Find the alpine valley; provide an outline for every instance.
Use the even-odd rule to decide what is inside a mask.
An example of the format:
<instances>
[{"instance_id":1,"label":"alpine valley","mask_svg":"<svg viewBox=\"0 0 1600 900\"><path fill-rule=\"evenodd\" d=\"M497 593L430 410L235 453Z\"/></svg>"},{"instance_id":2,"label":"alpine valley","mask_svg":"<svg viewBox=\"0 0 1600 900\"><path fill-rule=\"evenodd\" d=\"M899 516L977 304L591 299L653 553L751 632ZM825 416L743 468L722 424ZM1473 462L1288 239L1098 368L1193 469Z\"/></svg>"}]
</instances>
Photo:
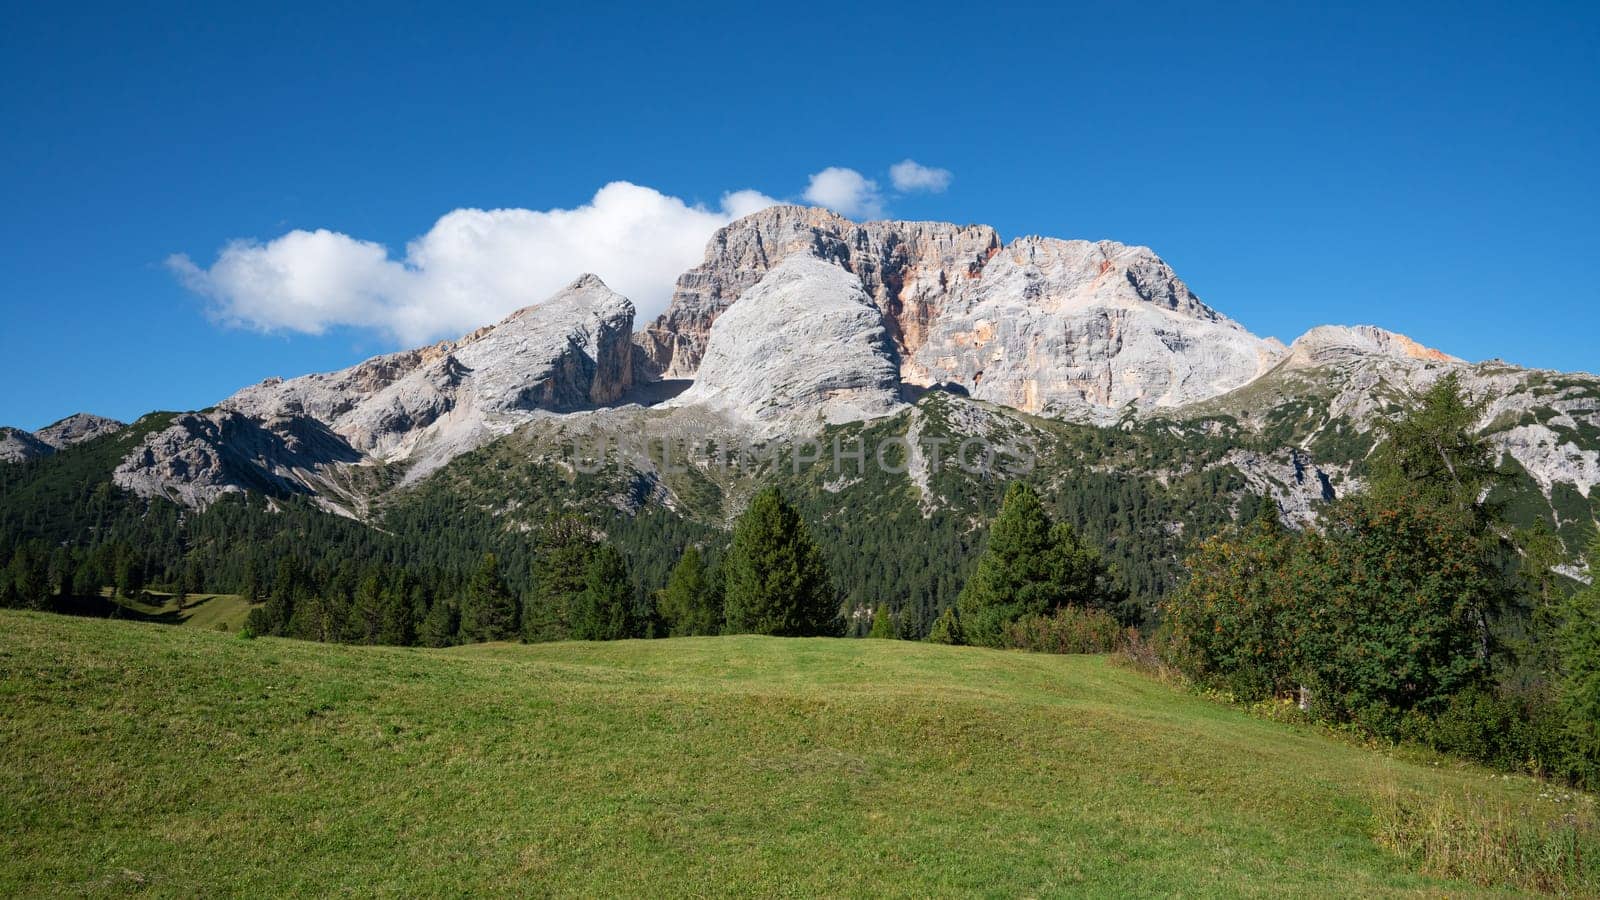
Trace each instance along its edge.
<instances>
[{"instance_id":1,"label":"alpine valley","mask_svg":"<svg viewBox=\"0 0 1600 900\"><path fill-rule=\"evenodd\" d=\"M87 584L110 584L118 567L135 566L150 584L193 577L205 591L251 593L278 556L296 554L307 567L382 564L413 573L420 615L430 587L464 579L486 551L496 552L513 586L528 568L550 523L571 513L624 552L641 600L660 587L686 545L700 544L714 560L732 522L757 487L778 484L812 524L841 587L850 628L862 634L877 607L894 609L906 636L920 636L955 599L1009 479L1031 481L1051 512L1101 547L1135 604L1148 608L1174 585L1185 547L1273 501L1291 526L1313 522L1323 501L1360 488L1377 421L1448 372L1487 406L1478 427L1497 449L1504 478L1493 498L1517 528L1549 527L1564 547L1563 574L1583 579L1582 551L1600 514L1600 377L1461 360L1376 326L1319 326L1289 344L1257 336L1199 298L1150 248L1026 236L1006 242L989 226L890 221L856 223L822 209L780 205L736 221L713 236L701 264L680 276L669 309L650 323L594 275L582 274L549 299L456 340L376 357L341 371L256 383L202 411L151 413L128 425L80 413L38 432L0 431L0 560L30 545L92 569Z\"/></svg>"}]
</instances>

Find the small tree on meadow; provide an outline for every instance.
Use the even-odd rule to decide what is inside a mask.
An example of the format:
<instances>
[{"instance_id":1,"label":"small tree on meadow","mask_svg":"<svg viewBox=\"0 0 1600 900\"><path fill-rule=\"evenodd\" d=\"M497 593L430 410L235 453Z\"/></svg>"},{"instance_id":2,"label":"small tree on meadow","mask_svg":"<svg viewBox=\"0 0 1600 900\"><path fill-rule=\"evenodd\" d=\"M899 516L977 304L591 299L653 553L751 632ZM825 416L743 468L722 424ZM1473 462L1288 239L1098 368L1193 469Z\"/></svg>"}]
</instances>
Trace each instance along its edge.
<instances>
[{"instance_id":1,"label":"small tree on meadow","mask_svg":"<svg viewBox=\"0 0 1600 900\"><path fill-rule=\"evenodd\" d=\"M927 641L931 643L949 645L962 645L966 642L957 611L953 606L946 609L935 621L928 634Z\"/></svg>"},{"instance_id":2,"label":"small tree on meadow","mask_svg":"<svg viewBox=\"0 0 1600 900\"><path fill-rule=\"evenodd\" d=\"M810 535L798 511L773 487L757 492L735 526L731 547L724 564L724 608L727 633L752 633L787 636L829 635L838 633L839 599L820 550Z\"/></svg>"},{"instance_id":3,"label":"small tree on meadow","mask_svg":"<svg viewBox=\"0 0 1600 900\"><path fill-rule=\"evenodd\" d=\"M1001 646L1007 626L1023 617L1046 614L1067 605L1101 609L1119 607L1122 598L1111 583L1110 573L1096 552L1080 540L1076 530L1066 523L1053 524L1034 490L1022 481L1009 486L978 565L958 596L957 605L967 641L984 646Z\"/></svg>"},{"instance_id":4,"label":"small tree on meadow","mask_svg":"<svg viewBox=\"0 0 1600 900\"><path fill-rule=\"evenodd\" d=\"M459 627L459 615L457 603L449 598L436 598L429 609L419 629L418 640L424 646L438 648L452 646L457 642ZM261 610L252 611L252 617Z\"/></svg>"},{"instance_id":5,"label":"small tree on meadow","mask_svg":"<svg viewBox=\"0 0 1600 900\"><path fill-rule=\"evenodd\" d=\"M586 523L576 516L562 515L545 524L539 536L538 551L533 568L533 589L524 610L523 623L524 638L530 642L563 640L570 637L573 624L573 608L586 585L590 559L597 545Z\"/></svg>"},{"instance_id":6,"label":"small tree on meadow","mask_svg":"<svg viewBox=\"0 0 1600 900\"><path fill-rule=\"evenodd\" d=\"M875 639L894 639L898 636L893 615L887 604L880 604L875 613L868 637Z\"/></svg>"}]
</instances>

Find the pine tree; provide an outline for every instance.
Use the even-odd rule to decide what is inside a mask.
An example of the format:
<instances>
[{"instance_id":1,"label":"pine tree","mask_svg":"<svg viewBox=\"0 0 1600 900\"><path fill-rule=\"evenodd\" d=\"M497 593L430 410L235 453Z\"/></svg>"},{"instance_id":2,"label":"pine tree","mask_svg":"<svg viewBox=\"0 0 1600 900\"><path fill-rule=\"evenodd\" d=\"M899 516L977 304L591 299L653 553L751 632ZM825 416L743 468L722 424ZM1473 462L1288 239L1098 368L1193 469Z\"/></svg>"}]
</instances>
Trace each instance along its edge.
<instances>
[{"instance_id":1,"label":"pine tree","mask_svg":"<svg viewBox=\"0 0 1600 900\"><path fill-rule=\"evenodd\" d=\"M376 641L381 644L403 646L413 644L416 638L414 613L405 578L392 580L381 595L381 612Z\"/></svg>"},{"instance_id":2,"label":"pine tree","mask_svg":"<svg viewBox=\"0 0 1600 900\"><path fill-rule=\"evenodd\" d=\"M48 567L49 561L47 552L36 546L25 546L16 553L11 562L12 579L21 607L33 609L49 609L51 604Z\"/></svg>"},{"instance_id":3,"label":"pine tree","mask_svg":"<svg viewBox=\"0 0 1600 900\"><path fill-rule=\"evenodd\" d=\"M524 610L523 623L524 638L531 642L564 640L571 636L573 607L586 585L590 557L594 551L595 543L586 524L575 516L565 515L548 522L540 535L532 576L533 589Z\"/></svg>"},{"instance_id":4,"label":"pine tree","mask_svg":"<svg viewBox=\"0 0 1600 900\"><path fill-rule=\"evenodd\" d=\"M1600 767L1600 579L1570 596L1563 605L1559 645L1562 666L1561 695L1569 727L1579 752L1590 766ZM1600 569L1600 537L1596 538L1589 555L1591 570Z\"/></svg>"},{"instance_id":5,"label":"pine tree","mask_svg":"<svg viewBox=\"0 0 1600 900\"><path fill-rule=\"evenodd\" d=\"M730 550L724 564L724 608L727 633L752 633L789 636L838 634L839 598L821 554L796 509L774 487L758 491L736 525Z\"/></svg>"},{"instance_id":6,"label":"pine tree","mask_svg":"<svg viewBox=\"0 0 1600 900\"><path fill-rule=\"evenodd\" d=\"M966 643L957 611L954 607L949 607L937 618L929 632L927 639L930 643L950 645L962 645Z\"/></svg>"},{"instance_id":7,"label":"pine tree","mask_svg":"<svg viewBox=\"0 0 1600 900\"><path fill-rule=\"evenodd\" d=\"M966 639L982 646L998 646L1008 625L1024 617L1047 614L1066 605L1117 610L1124 596L1114 587L1109 572L1096 551L1084 544L1070 524L1052 524L1036 493L1026 483L1016 482L1008 488L1000 511L993 524L977 568L962 589L957 602Z\"/></svg>"},{"instance_id":8,"label":"pine tree","mask_svg":"<svg viewBox=\"0 0 1600 900\"><path fill-rule=\"evenodd\" d=\"M659 595L659 610L671 636L711 635L719 632L721 613L720 603L699 549L691 544L685 550L670 575L666 586Z\"/></svg>"},{"instance_id":9,"label":"pine tree","mask_svg":"<svg viewBox=\"0 0 1600 900\"><path fill-rule=\"evenodd\" d=\"M116 591L119 596L130 599L144 587L143 566L130 549L122 546L118 551L116 561Z\"/></svg>"},{"instance_id":10,"label":"pine tree","mask_svg":"<svg viewBox=\"0 0 1600 900\"><path fill-rule=\"evenodd\" d=\"M1489 441L1477 432L1477 424L1485 412L1486 402L1470 400L1453 371L1437 380L1397 417L1379 423L1384 440L1376 449L1368 489L1369 495L1388 501L1408 499L1462 509L1475 508L1484 489L1500 477L1494 466L1497 455Z\"/></svg>"},{"instance_id":11,"label":"pine tree","mask_svg":"<svg viewBox=\"0 0 1600 900\"><path fill-rule=\"evenodd\" d=\"M574 606L572 637L581 640L616 640L636 636L633 589L624 557L610 544L601 544L592 554L585 578L585 585Z\"/></svg>"},{"instance_id":12,"label":"pine tree","mask_svg":"<svg viewBox=\"0 0 1600 900\"><path fill-rule=\"evenodd\" d=\"M348 629L350 640L362 643L377 643L384 611L384 601L381 574L374 568L367 571L356 588Z\"/></svg>"},{"instance_id":13,"label":"pine tree","mask_svg":"<svg viewBox=\"0 0 1600 900\"><path fill-rule=\"evenodd\" d=\"M498 560L494 553L487 553L468 583L463 596L460 613L460 634L468 642L478 642L503 640L513 636L516 628L516 604L500 574Z\"/></svg>"},{"instance_id":14,"label":"pine tree","mask_svg":"<svg viewBox=\"0 0 1600 900\"><path fill-rule=\"evenodd\" d=\"M895 621L892 613L886 604L880 604L875 613L868 637L874 639L893 639L897 637Z\"/></svg>"},{"instance_id":15,"label":"pine tree","mask_svg":"<svg viewBox=\"0 0 1600 900\"><path fill-rule=\"evenodd\" d=\"M446 598L437 598L424 618L417 637L422 645L435 648L452 646L456 643L459 629L459 617L457 605L454 601Z\"/></svg>"}]
</instances>

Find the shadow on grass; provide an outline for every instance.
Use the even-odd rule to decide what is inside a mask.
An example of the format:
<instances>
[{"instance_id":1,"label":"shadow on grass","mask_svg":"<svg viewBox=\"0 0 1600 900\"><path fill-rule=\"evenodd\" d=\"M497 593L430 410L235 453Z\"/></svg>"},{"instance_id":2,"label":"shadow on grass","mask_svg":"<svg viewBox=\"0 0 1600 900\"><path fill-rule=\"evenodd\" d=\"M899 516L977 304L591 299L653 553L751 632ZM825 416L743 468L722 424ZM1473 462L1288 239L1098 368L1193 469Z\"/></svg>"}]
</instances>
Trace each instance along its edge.
<instances>
[{"instance_id":1,"label":"shadow on grass","mask_svg":"<svg viewBox=\"0 0 1600 900\"><path fill-rule=\"evenodd\" d=\"M177 610L164 610L157 613L147 612L103 596L72 596L56 598L51 611L62 614L93 618L104 618L172 625L182 624L186 617Z\"/></svg>"}]
</instances>

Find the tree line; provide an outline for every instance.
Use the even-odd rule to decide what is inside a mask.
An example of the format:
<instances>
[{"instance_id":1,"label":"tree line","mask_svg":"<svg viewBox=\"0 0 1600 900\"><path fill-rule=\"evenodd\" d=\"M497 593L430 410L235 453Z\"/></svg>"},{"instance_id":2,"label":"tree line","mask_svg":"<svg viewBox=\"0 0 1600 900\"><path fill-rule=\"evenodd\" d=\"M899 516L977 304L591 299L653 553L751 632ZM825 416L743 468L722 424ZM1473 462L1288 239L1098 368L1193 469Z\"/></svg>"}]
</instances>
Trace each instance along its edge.
<instances>
[{"instance_id":1,"label":"tree line","mask_svg":"<svg viewBox=\"0 0 1600 900\"><path fill-rule=\"evenodd\" d=\"M1161 607L1164 620L1158 639L1168 660L1198 684L1246 701L1292 697L1311 717L1394 740L1409 740L1495 765L1595 785L1600 774L1600 587L1571 590L1569 581L1552 571L1561 558L1560 544L1546 528L1518 534L1487 500L1498 476L1492 449L1474 430L1485 406L1468 398L1453 374L1438 381L1409 408L1384 425L1366 488L1324 508L1316 527L1297 532L1282 527L1273 509L1203 542L1187 560L1188 577Z\"/></svg>"},{"instance_id":2,"label":"tree line","mask_svg":"<svg viewBox=\"0 0 1600 900\"><path fill-rule=\"evenodd\" d=\"M0 572L0 606L58 609L72 601L97 598L108 585L114 597L100 609L115 612L117 599L132 599L153 588L182 596L222 582L233 586L253 605L245 625L248 633L340 642L436 646L498 640L606 640L673 635L744 633L796 636L842 634L841 595L802 516L776 487L758 491L735 525L730 542L713 567L700 547L689 543L660 590L641 590L622 551L577 514L552 515L539 529L525 558L509 564L491 550L466 572L404 561L403 551L376 531L289 504L268 514L251 499L213 506L200 525L173 520L169 538L183 549L165 553L159 538L143 548L118 536L85 546L30 540L19 543ZM230 562L207 564L212 551L232 555Z\"/></svg>"}]
</instances>

